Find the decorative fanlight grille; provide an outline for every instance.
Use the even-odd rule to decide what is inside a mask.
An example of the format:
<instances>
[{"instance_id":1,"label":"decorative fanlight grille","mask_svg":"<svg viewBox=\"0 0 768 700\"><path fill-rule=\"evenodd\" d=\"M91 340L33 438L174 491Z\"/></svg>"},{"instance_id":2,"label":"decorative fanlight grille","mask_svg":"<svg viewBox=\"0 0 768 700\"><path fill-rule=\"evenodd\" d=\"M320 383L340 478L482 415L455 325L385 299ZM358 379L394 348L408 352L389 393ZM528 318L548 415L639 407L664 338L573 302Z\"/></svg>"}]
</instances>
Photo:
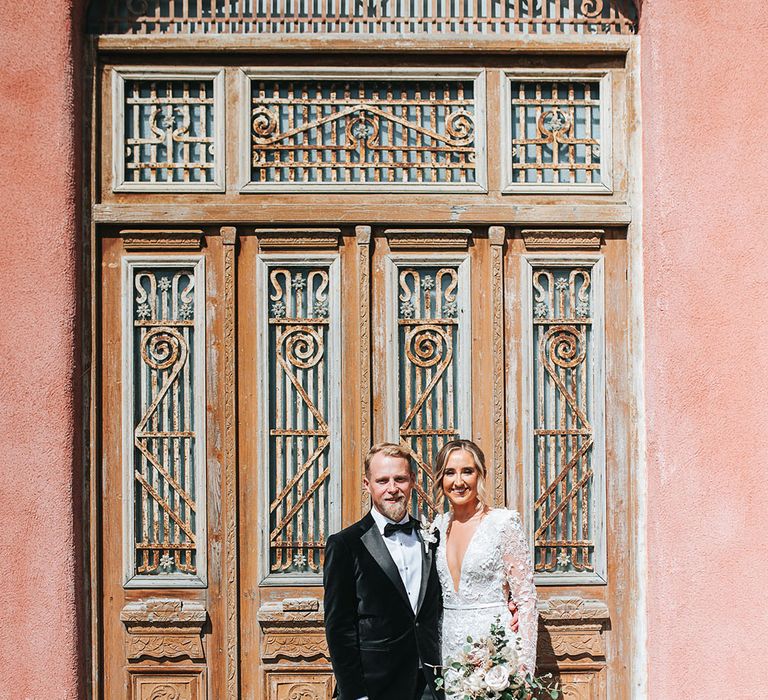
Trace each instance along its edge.
<instances>
[{"instance_id":1,"label":"decorative fanlight grille","mask_svg":"<svg viewBox=\"0 0 768 700\"><path fill-rule=\"evenodd\" d=\"M262 79L254 76L251 80L251 181L248 188L312 186L325 189L352 184L385 189L399 188L436 189L477 187L479 145L483 138L476 128L476 83L474 79L410 80L365 80L340 77L326 80L290 79Z\"/></svg>"},{"instance_id":2,"label":"decorative fanlight grille","mask_svg":"<svg viewBox=\"0 0 768 700\"><path fill-rule=\"evenodd\" d=\"M132 183L175 183L214 182L213 81L129 80L125 87L125 181Z\"/></svg>"},{"instance_id":3,"label":"decorative fanlight grille","mask_svg":"<svg viewBox=\"0 0 768 700\"><path fill-rule=\"evenodd\" d=\"M630 34L635 32L636 12L631 0L470 0L463 2L448 0L424 0L420 2L400 2L393 0L107 0L105 8L96 2L91 21L91 32L102 34L372 34L424 35L446 33L462 35L493 34L501 35L534 34Z\"/></svg>"},{"instance_id":4,"label":"decorative fanlight grille","mask_svg":"<svg viewBox=\"0 0 768 700\"><path fill-rule=\"evenodd\" d=\"M224 189L224 104L223 70L207 68L193 69L180 68L169 71L156 67L135 70L123 68L113 70L113 188L117 191L209 192Z\"/></svg>"},{"instance_id":5,"label":"decorative fanlight grille","mask_svg":"<svg viewBox=\"0 0 768 700\"><path fill-rule=\"evenodd\" d=\"M548 79L544 76L536 78L514 79L510 82L511 123L511 188L588 189L604 187L609 190L610 136L605 114L610 103L609 84L608 79Z\"/></svg>"}]
</instances>

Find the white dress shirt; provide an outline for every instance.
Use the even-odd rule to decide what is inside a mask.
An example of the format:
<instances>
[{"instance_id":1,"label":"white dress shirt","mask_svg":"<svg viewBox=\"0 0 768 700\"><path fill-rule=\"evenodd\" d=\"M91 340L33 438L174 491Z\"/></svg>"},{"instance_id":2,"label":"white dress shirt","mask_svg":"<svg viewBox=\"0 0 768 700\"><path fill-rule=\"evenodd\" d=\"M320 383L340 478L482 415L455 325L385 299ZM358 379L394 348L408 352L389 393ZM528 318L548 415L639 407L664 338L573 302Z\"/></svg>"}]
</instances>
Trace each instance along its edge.
<instances>
[{"instance_id":1,"label":"white dress shirt","mask_svg":"<svg viewBox=\"0 0 768 700\"><path fill-rule=\"evenodd\" d=\"M414 612L416 612L422 576L422 545L415 528L409 535L399 530L388 537L384 537L384 531L386 524L394 522L382 514L373 506L371 513L392 558L397 567L407 593L409 601ZM399 524L408 522L410 515L406 514Z\"/></svg>"}]
</instances>

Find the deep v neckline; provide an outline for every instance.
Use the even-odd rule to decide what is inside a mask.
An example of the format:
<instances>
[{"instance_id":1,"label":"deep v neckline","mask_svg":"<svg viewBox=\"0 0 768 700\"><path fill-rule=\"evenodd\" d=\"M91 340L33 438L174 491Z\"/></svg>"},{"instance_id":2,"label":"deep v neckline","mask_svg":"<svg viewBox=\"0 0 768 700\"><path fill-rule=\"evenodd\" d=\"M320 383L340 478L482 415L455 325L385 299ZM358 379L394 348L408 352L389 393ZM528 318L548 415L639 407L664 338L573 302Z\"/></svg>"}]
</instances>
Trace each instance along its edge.
<instances>
[{"instance_id":1,"label":"deep v neckline","mask_svg":"<svg viewBox=\"0 0 768 700\"><path fill-rule=\"evenodd\" d=\"M471 536L469 540L459 567L459 573L458 586L455 585L453 576L450 567L447 554L449 531L453 522L453 516L449 515L446 530L444 553L446 569L450 578L452 591L454 595L458 595L461 587L461 583L463 579L464 565L473 543L477 534L484 522L489 516L491 511L489 510L480 521Z\"/></svg>"}]
</instances>

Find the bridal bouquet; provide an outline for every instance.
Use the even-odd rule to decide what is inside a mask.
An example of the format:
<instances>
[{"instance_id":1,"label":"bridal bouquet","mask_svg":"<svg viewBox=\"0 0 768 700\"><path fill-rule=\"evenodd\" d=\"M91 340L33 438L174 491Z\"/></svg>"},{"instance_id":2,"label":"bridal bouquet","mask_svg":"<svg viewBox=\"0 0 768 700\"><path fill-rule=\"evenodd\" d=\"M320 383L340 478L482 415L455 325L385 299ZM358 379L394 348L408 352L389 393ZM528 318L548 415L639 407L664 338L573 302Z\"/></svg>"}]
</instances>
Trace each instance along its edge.
<instances>
[{"instance_id":1,"label":"bridal bouquet","mask_svg":"<svg viewBox=\"0 0 768 700\"><path fill-rule=\"evenodd\" d=\"M555 700L561 697L561 691L551 679L551 674L539 677L528 675L524 676L517 672L519 664L519 646L508 639L506 627L497 620L492 624L488 638L477 640L468 637L462 652L458 658L448 660L442 674L437 680L438 687L442 687L452 700L527 700L531 698L549 698Z\"/></svg>"}]
</instances>

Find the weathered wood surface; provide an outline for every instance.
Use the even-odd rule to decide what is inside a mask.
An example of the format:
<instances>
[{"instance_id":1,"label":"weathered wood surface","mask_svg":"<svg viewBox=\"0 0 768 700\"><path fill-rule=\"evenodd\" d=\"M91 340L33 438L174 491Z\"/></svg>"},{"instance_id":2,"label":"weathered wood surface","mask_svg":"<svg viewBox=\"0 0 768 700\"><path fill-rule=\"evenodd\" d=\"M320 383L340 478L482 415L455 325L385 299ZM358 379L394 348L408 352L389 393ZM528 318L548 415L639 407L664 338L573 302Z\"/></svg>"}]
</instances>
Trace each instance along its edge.
<instances>
[{"instance_id":1,"label":"weathered wood surface","mask_svg":"<svg viewBox=\"0 0 768 700\"><path fill-rule=\"evenodd\" d=\"M606 318L606 514L608 578L605 586L539 586L539 597L545 603L542 666L556 671L570 700L603 700L610 686L612 700L632 696L627 661L636 652L631 625L637 610L630 581L638 581L632 549L638 499L632 476L637 453L632 419L637 378L627 335L632 286L639 283L637 267L627 280L631 246L638 246L637 116L633 106L636 38L628 36L268 36L264 35L106 36L95 41L103 61L94 71L101 84L93 142L94 181L91 219L101 252L94 271L94 307L100 312L92 332L102 343L95 361L101 429L94 424L94 484L104 483L91 497L92 521L101 527L102 552L92 560L104 590L96 594L94 634L103 634L105 698L121 697L126 683L138 693L151 693L164 684L186 699L237 697L238 670L241 696L264 700L304 693L307 698L326 698L331 688L319 610L291 609L293 599L322 598L320 587L264 582L263 537L264 517L263 406L259 364L264 341L258 322L257 258L262 254L281 254L299 259L309 250L339 258L343 394L341 458L341 523L354 522L369 507L361 488L361 461L371 441L396 438L387 386L385 259L390 255L412 255L419 264L432 255L467 255L471 271L471 433L492 457L494 500L529 513L522 445L525 405L521 382L527 369L520 341L522 328L520 258L533 250L537 255L587 252L605 257ZM264 59L271 65L303 65L328 50L328 64L344 65L357 55L362 65L393 66L408 51L417 66L433 65L435 54L457 65L485 68L488 114L499 114L510 55L530 72L538 67L551 71L609 70L613 77L613 194L503 194L502 150L508 145L502 120L487 118L488 192L467 194L243 193L237 155L248 134L240 129L247 98L238 92L241 53L276 53L281 56ZM202 234L200 252L206 257L208 490L209 589L177 592L180 600L205 606L210 620L201 637L205 659L191 663L181 652L187 644L169 634L154 649L180 654L175 661L131 657L135 651L119 618L122 608L157 594L121 586L120 367L120 263L125 254L170 255L198 239L175 235L197 226ZM118 51L121 65L156 62L167 69L188 63L190 52L204 51L224 68L226 92L226 189L216 194L112 192L113 125L110 71ZM569 606L550 601L562 596L590 599L609 612L610 624L587 617L552 618ZM237 226L238 243L223 227ZM375 48L376 60L361 56Z\"/></svg>"},{"instance_id":2,"label":"weathered wood surface","mask_svg":"<svg viewBox=\"0 0 768 700\"><path fill-rule=\"evenodd\" d=\"M228 224L293 224L306 218L309 206L313 221L316 225L345 223L355 225L361 222L389 224L418 222L425 225L442 224L475 224L498 225L500 221L507 225L525 226L540 225L626 226L632 219L632 209L626 204L515 204L511 202L489 202L465 201L453 204L426 201L406 204L386 200L376 204L371 203L371 197L366 197L367 202L347 201L337 204L327 202L328 196L316 194L313 203L282 203L261 199L252 203L236 204L159 204L140 202L133 204L98 204L93 207L93 219L98 223L133 224L140 222L155 226L162 224L202 224L208 222Z\"/></svg>"},{"instance_id":3,"label":"weathered wood surface","mask_svg":"<svg viewBox=\"0 0 768 700\"><path fill-rule=\"evenodd\" d=\"M629 36L589 36L575 37L571 35L541 36L532 35L524 36L399 36L335 35L251 35L187 35L167 36L151 35L141 36L119 35L104 35L97 38L97 46L100 51L124 51L144 53L169 53L207 51L218 53L268 53L284 51L301 54L329 51L345 53L376 50L378 52L398 54L404 52L454 54L473 52L512 54L539 52L563 54L624 54L629 50L634 39Z\"/></svg>"}]
</instances>

